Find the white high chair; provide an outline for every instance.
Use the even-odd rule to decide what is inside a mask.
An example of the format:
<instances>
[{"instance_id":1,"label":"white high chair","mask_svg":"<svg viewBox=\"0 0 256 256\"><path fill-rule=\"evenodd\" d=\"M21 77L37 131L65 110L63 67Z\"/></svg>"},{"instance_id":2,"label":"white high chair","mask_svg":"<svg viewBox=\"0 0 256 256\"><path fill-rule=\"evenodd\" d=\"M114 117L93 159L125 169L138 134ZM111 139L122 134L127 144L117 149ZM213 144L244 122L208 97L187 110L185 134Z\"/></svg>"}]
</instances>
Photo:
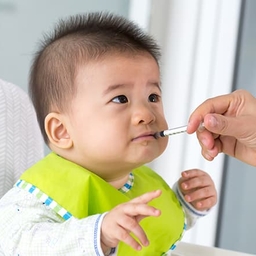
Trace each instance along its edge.
<instances>
[{"instance_id":1,"label":"white high chair","mask_svg":"<svg viewBox=\"0 0 256 256\"><path fill-rule=\"evenodd\" d=\"M39 128L33 106L27 94L17 86L0 79L0 198L10 189L19 178L22 172L44 156L44 143Z\"/></svg>"}]
</instances>

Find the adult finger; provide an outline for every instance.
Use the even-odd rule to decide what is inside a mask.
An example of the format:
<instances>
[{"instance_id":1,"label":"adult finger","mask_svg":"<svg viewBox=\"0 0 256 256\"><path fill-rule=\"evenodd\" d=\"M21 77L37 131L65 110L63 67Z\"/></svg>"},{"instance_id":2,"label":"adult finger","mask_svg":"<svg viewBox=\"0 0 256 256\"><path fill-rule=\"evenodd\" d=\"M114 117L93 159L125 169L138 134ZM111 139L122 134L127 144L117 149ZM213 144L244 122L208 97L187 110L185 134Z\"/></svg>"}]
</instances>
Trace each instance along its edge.
<instances>
[{"instance_id":1,"label":"adult finger","mask_svg":"<svg viewBox=\"0 0 256 256\"><path fill-rule=\"evenodd\" d=\"M233 95L229 94L225 95L223 95L208 99L201 104L195 109L191 115L190 115L188 124L187 131L190 134L195 132L198 128L201 122L204 122L204 118L207 114L212 113L222 114L226 112L229 107L231 102L233 98Z\"/></svg>"}]
</instances>

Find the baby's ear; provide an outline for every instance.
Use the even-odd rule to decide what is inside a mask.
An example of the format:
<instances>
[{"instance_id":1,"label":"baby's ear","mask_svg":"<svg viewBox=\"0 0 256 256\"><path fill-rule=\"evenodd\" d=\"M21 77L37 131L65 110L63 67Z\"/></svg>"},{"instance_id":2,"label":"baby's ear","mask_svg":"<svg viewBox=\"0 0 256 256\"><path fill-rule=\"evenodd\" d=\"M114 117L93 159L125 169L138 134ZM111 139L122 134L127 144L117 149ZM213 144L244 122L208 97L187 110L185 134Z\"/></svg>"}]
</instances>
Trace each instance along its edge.
<instances>
[{"instance_id":1,"label":"baby's ear","mask_svg":"<svg viewBox=\"0 0 256 256\"><path fill-rule=\"evenodd\" d=\"M45 119L45 130L48 137L50 143L56 147L63 149L68 149L72 147L73 146L73 142L67 130L67 128L65 124L65 120L64 116L58 113L52 112L47 115Z\"/></svg>"}]
</instances>

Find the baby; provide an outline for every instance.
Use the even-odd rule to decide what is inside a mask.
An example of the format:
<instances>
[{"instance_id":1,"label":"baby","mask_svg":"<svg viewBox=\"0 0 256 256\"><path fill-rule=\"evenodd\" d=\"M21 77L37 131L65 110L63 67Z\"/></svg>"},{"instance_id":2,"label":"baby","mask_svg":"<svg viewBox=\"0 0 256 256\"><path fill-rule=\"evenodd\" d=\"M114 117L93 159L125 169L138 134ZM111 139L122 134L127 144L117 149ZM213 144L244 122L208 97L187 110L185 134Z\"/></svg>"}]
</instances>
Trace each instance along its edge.
<instances>
[{"instance_id":1,"label":"baby","mask_svg":"<svg viewBox=\"0 0 256 256\"><path fill-rule=\"evenodd\" d=\"M39 124L46 143L53 152L24 172L18 182L0 201L0 245L5 255L128 255L168 255L185 230L193 226L198 218L207 214L208 210L215 205L217 196L213 182L208 174L196 169L185 171L172 190L160 176L145 165L161 155L167 146L168 138L155 138L155 132L167 129L167 123L164 117L159 66L160 49L153 39L134 24L122 17L107 13L90 13L83 15L76 15L60 21L53 32L45 38L33 62L30 77L30 94L36 111Z\"/></svg>"}]
</instances>

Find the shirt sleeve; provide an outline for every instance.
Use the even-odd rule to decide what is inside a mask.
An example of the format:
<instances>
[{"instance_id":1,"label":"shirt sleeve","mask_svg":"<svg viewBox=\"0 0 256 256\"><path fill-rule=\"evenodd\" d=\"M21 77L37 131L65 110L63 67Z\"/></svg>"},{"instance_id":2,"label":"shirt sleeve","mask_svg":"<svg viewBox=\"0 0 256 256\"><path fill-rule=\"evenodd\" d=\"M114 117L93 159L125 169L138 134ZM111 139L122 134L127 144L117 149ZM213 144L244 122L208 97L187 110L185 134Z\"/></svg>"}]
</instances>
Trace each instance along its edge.
<instances>
[{"instance_id":1,"label":"shirt sleeve","mask_svg":"<svg viewBox=\"0 0 256 256\"><path fill-rule=\"evenodd\" d=\"M178 185L178 182L176 182L173 187L173 191L174 191L184 210L187 224L186 230L188 230L193 227L198 219L205 216L209 213L210 210L203 211L199 211L192 206L193 205L187 202L186 201Z\"/></svg>"},{"instance_id":2,"label":"shirt sleeve","mask_svg":"<svg viewBox=\"0 0 256 256\"><path fill-rule=\"evenodd\" d=\"M0 250L2 250L3 254L12 256L17 255L25 256L36 255L44 255L69 256L74 255L78 256L82 255L91 256L104 256L100 243L100 229L102 220L105 215L97 214L83 219L79 219L72 217L65 222L60 216L47 206L38 200L37 198L26 191L14 186L0 201Z\"/></svg>"}]
</instances>

